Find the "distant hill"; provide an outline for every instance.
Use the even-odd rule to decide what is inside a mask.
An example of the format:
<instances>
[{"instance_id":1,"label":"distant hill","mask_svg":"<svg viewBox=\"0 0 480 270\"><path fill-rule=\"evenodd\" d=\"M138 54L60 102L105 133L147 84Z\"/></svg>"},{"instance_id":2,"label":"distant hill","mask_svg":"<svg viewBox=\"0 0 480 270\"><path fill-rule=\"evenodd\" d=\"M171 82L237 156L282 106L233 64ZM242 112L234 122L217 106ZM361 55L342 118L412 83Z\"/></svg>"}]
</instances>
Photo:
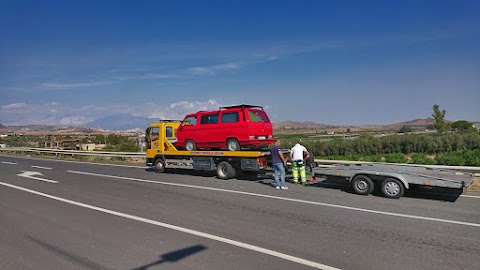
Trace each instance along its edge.
<instances>
[{"instance_id":1,"label":"distant hill","mask_svg":"<svg viewBox=\"0 0 480 270\"><path fill-rule=\"evenodd\" d=\"M399 129L403 127L403 126L418 127L427 127L433 125L435 121L433 118L426 118L424 119L416 119L414 120L397 123L395 124L387 125L384 127L389 127L393 129Z\"/></svg>"},{"instance_id":2,"label":"distant hill","mask_svg":"<svg viewBox=\"0 0 480 270\"><path fill-rule=\"evenodd\" d=\"M123 130L128 130L139 129L144 130L150 123L160 120L156 118L150 118L138 116L135 116L127 114L116 114L100 118L94 121L88 123L83 126L98 128L102 128L102 129L118 131Z\"/></svg>"},{"instance_id":3,"label":"distant hill","mask_svg":"<svg viewBox=\"0 0 480 270\"><path fill-rule=\"evenodd\" d=\"M335 127L335 126L318 123L310 121L302 121L304 122L297 121L293 121L287 120L289 121L274 122L273 124L273 128L276 129L322 129L331 127Z\"/></svg>"},{"instance_id":4,"label":"distant hill","mask_svg":"<svg viewBox=\"0 0 480 270\"><path fill-rule=\"evenodd\" d=\"M98 134L104 132L104 130L100 129L87 127L77 126L50 125L35 125L13 126L6 126L0 125L0 132L3 134L35 134L39 135L46 134L89 134L93 133Z\"/></svg>"}]
</instances>

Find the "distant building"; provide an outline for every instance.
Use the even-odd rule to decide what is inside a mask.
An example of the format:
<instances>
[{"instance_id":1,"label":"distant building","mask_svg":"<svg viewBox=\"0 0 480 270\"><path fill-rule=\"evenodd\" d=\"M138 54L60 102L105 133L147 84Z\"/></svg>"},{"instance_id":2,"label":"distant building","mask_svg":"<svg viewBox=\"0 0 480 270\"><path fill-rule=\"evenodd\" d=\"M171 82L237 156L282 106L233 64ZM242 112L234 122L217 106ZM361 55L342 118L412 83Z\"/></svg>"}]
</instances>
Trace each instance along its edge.
<instances>
[{"instance_id":1,"label":"distant building","mask_svg":"<svg viewBox=\"0 0 480 270\"><path fill-rule=\"evenodd\" d=\"M82 143L84 144L80 144L79 150L86 151L94 151L96 148L96 144L94 143Z\"/></svg>"}]
</instances>

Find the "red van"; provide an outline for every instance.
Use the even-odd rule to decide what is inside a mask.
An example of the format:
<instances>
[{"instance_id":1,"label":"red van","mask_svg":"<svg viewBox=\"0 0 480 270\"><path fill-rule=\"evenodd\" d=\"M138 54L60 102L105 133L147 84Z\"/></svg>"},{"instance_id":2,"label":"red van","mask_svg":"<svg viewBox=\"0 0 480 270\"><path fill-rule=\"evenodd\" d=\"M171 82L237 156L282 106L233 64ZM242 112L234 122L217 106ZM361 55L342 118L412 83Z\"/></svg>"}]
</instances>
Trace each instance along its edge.
<instances>
[{"instance_id":1,"label":"red van","mask_svg":"<svg viewBox=\"0 0 480 270\"><path fill-rule=\"evenodd\" d=\"M218 110L212 111L200 111L196 113L190 114L185 117L177 131L177 138L176 147L191 151L199 148L206 149L218 149L225 148L231 151L238 151L241 147L248 148L263 148L274 142L272 124L263 108L259 106L247 105L236 105L238 106L222 107Z\"/></svg>"}]
</instances>

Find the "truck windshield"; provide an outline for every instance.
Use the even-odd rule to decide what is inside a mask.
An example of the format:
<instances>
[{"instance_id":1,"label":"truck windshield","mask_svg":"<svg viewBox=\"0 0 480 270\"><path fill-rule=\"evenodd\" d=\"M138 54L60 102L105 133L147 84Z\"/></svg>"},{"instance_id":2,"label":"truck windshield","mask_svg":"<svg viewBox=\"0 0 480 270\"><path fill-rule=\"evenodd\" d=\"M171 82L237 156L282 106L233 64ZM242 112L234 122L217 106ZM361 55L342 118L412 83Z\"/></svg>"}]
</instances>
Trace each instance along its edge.
<instances>
[{"instance_id":1,"label":"truck windshield","mask_svg":"<svg viewBox=\"0 0 480 270\"><path fill-rule=\"evenodd\" d=\"M263 122L267 123L271 121L269 119L268 117L265 112L266 111L254 109L250 109L249 111L248 109L248 115L251 123L252 122Z\"/></svg>"}]
</instances>

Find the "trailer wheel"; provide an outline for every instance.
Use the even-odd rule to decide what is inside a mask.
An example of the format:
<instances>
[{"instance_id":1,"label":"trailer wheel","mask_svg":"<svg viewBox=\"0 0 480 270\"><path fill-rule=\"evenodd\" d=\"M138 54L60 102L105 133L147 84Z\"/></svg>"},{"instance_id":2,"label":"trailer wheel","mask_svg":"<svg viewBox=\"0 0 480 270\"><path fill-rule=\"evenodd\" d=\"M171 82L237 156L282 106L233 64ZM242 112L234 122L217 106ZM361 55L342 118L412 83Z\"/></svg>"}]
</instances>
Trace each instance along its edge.
<instances>
[{"instance_id":1,"label":"trailer wheel","mask_svg":"<svg viewBox=\"0 0 480 270\"><path fill-rule=\"evenodd\" d=\"M357 194L363 195L367 195L371 193L372 192L374 188L374 184L372 180L368 177L364 175L358 175L353 178L352 182L352 186L354 190Z\"/></svg>"},{"instance_id":2,"label":"trailer wheel","mask_svg":"<svg viewBox=\"0 0 480 270\"><path fill-rule=\"evenodd\" d=\"M160 173L166 172L165 171L165 163L163 159L161 158L157 158L154 163L154 168L155 172Z\"/></svg>"},{"instance_id":3,"label":"trailer wheel","mask_svg":"<svg viewBox=\"0 0 480 270\"><path fill-rule=\"evenodd\" d=\"M233 138L227 140L227 149L230 151L239 151L240 149L240 145L237 139Z\"/></svg>"},{"instance_id":4,"label":"trailer wheel","mask_svg":"<svg viewBox=\"0 0 480 270\"><path fill-rule=\"evenodd\" d=\"M235 171L231 164L226 161L221 161L217 166L217 174L218 178L225 180L235 177L236 172Z\"/></svg>"},{"instance_id":5,"label":"trailer wheel","mask_svg":"<svg viewBox=\"0 0 480 270\"><path fill-rule=\"evenodd\" d=\"M405 190L403 184L398 180L394 178L388 178L384 180L383 181L381 187L382 193L388 198L392 198L397 199L403 196Z\"/></svg>"},{"instance_id":6,"label":"trailer wheel","mask_svg":"<svg viewBox=\"0 0 480 270\"><path fill-rule=\"evenodd\" d=\"M192 140L187 140L185 144L185 149L189 151L193 151L197 150L197 148L195 142Z\"/></svg>"}]
</instances>

